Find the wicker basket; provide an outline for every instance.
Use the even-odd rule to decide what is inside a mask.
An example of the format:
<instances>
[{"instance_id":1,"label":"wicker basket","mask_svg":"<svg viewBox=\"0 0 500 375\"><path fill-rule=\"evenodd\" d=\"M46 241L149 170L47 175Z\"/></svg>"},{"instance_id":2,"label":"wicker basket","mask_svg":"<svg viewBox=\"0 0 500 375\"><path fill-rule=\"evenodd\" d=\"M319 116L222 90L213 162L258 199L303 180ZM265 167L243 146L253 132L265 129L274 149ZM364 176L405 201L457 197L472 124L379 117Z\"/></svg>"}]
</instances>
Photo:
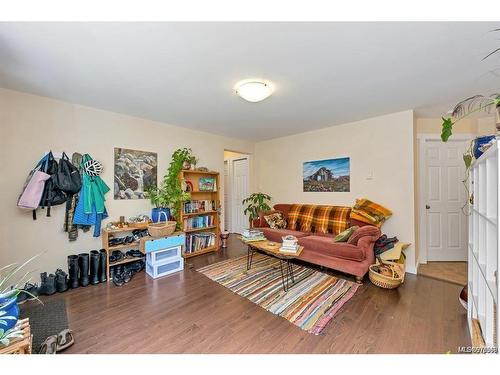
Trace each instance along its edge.
<instances>
[{"instance_id":1,"label":"wicker basket","mask_svg":"<svg viewBox=\"0 0 500 375\"><path fill-rule=\"evenodd\" d=\"M162 222L153 224L149 224L147 228L150 236L155 237L165 237L171 235L175 230L176 226L176 222L174 221L165 221L167 222Z\"/></svg>"},{"instance_id":2,"label":"wicker basket","mask_svg":"<svg viewBox=\"0 0 500 375\"><path fill-rule=\"evenodd\" d=\"M150 224L148 224L147 228L150 236L155 237L165 237L171 235L175 230L176 226L176 222L174 221L168 221L168 219L166 213L162 211L159 216L161 218L162 213L165 217L165 222L161 222Z\"/></svg>"},{"instance_id":3,"label":"wicker basket","mask_svg":"<svg viewBox=\"0 0 500 375\"><path fill-rule=\"evenodd\" d=\"M372 283L377 286L386 289L394 289L400 286L404 280L404 273L405 272L401 273L401 269L395 266L394 264L384 263L384 265L388 266L392 271L392 277L383 275L379 273L374 270L375 268L380 266L380 264L374 264L369 267L369 278Z\"/></svg>"}]
</instances>

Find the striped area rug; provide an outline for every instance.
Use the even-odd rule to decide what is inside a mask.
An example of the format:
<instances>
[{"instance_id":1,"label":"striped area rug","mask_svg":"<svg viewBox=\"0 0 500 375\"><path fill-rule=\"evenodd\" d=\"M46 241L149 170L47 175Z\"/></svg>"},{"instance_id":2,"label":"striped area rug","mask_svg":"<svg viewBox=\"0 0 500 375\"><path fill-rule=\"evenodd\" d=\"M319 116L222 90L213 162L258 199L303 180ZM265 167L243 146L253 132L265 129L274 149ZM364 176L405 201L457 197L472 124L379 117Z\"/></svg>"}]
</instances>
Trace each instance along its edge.
<instances>
[{"instance_id":1,"label":"striped area rug","mask_svg":"<svg viewBox=\"0 0 500 375\"><path fill-rule=\"evenodd\" d=\"M197 270L209 278L228 288L237 294L246 298L274 314L282 317L304 330L317 335L321 332L338 311L355 293L360 284L332 276L306 267L294 264L294 270L295 284L285 293L282 287L282 283L279 262L276 258L259 253L255 253L253 259L251 270L246 270L247 256L230 259L201 268Z\"/></svg>"}]
</instances>

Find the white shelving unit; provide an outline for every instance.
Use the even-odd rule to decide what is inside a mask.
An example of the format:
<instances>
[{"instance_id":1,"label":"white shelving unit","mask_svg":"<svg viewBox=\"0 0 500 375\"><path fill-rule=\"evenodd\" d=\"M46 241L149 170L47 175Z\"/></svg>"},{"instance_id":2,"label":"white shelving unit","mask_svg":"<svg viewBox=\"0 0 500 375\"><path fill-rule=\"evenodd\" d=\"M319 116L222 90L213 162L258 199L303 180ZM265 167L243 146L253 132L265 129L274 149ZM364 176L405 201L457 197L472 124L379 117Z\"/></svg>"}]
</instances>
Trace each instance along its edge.
<instances>
[{"instance_id":1,"label":"white shelving unit","mask_svg":"<svg viewBox=\"0 0 500 375\"><path fill-rule=\"evenodd\" d=\"M498 262L499 258L499 244L500 240L498 228L499 202L499 178L500 172L498 150L499 146L498 141L473 163L471 170L471 187L474 197L474 201L472 209L472 216L469 222L468 280L468 312L469 332L473 333L472 319L477 319L481 328L483 339L486 346L498 346L499 320L497 309L499 298Z\"/></svg>"}]
</instances>

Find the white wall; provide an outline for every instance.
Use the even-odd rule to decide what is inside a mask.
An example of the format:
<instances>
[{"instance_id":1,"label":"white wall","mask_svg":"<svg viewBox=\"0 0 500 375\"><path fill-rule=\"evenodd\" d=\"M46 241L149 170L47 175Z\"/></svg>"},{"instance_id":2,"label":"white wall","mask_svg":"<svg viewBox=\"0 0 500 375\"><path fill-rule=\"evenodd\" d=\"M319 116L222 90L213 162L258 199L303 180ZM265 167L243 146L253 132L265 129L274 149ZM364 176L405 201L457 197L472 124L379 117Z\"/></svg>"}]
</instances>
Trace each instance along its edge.
<instances>
[{"instance_id":1,"label":"white wall","mask_svg":"<svg viewBox=\"0 0 500 375\"><path fill-rule=\"evenodd\" d=\"M393 211L393 216L382 226L382 231L389 236L396 236L402 241L414 243L414 208L413 111L406 111L374 118L257 143L255 147L255 166L258 178L256 184L257 190L270 194L274 203L307 203L345 205L353 205L356 198L366 197L385 206ZM351 181L350 192L333 192L329 193L311 192L303 192L302 179L303 162L307 161L343 157L350 157ZM415 262L414 245L407 250L407 270L415 273ZM369 173L374 177L368 180Z\"/></svg>"},{"instance_id":2,"label":"white wall","mask_svg":"<svg viewBox=\"0 0 500 375\"><path fill-rule=\"evenodd\" d=\"M156 152L159 160L158 177L160 181L167 169L172 152L177 148L190 147L199 158L198 166L204 166L223 173L224 149L234 149L253 154L253 143L210 134L59 101L9 90L0 89L0 193L0 265L23 260L37 253L45 252L36 265L39 270L53 272L58 267L66 267L66 256L72 254L101 248L101 238L93 239L92 232L80 233L77 241L70 243L62 229L65 207L59 206L52 208L52 217L45 217L44 211L39 211L37 222L32 220L31 213L20 210L16 205L18 196L28 173L47 150L87 153L104 164L103 180L113 189L113 158L114 146ZM106 205L111 219L116 220L122 215L128 217L141 213L150 214L151 206L148 200L114 201L112 191L106 195Z\"/></svg>"}]
</instances>

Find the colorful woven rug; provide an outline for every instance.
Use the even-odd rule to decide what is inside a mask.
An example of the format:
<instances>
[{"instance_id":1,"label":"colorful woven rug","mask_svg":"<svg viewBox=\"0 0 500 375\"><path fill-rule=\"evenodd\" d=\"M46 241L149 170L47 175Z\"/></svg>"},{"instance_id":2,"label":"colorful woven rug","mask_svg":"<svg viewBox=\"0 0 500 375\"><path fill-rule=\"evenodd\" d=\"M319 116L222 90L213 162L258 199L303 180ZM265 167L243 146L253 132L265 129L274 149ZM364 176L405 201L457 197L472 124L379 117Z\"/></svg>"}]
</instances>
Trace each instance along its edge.
<instances>
[{"instance_id":1,"label":"colorful woven rug","mask_svg":"<svg viewBox=\"0 0 500 375\"><path fill-rule=\"evenodd\" d=\"M319 334L339 310L355 293L360 284L332 276L306 267L294 264L294 270L295 284L285 293L283 289L280 268L278 259L259 253L254 254L251 270L247 271L246 266L247 256L230 259L201 268L197 270L206 276L276 315L281 316L302 329L314 334Z\"/></svg>"}]
</instances>

